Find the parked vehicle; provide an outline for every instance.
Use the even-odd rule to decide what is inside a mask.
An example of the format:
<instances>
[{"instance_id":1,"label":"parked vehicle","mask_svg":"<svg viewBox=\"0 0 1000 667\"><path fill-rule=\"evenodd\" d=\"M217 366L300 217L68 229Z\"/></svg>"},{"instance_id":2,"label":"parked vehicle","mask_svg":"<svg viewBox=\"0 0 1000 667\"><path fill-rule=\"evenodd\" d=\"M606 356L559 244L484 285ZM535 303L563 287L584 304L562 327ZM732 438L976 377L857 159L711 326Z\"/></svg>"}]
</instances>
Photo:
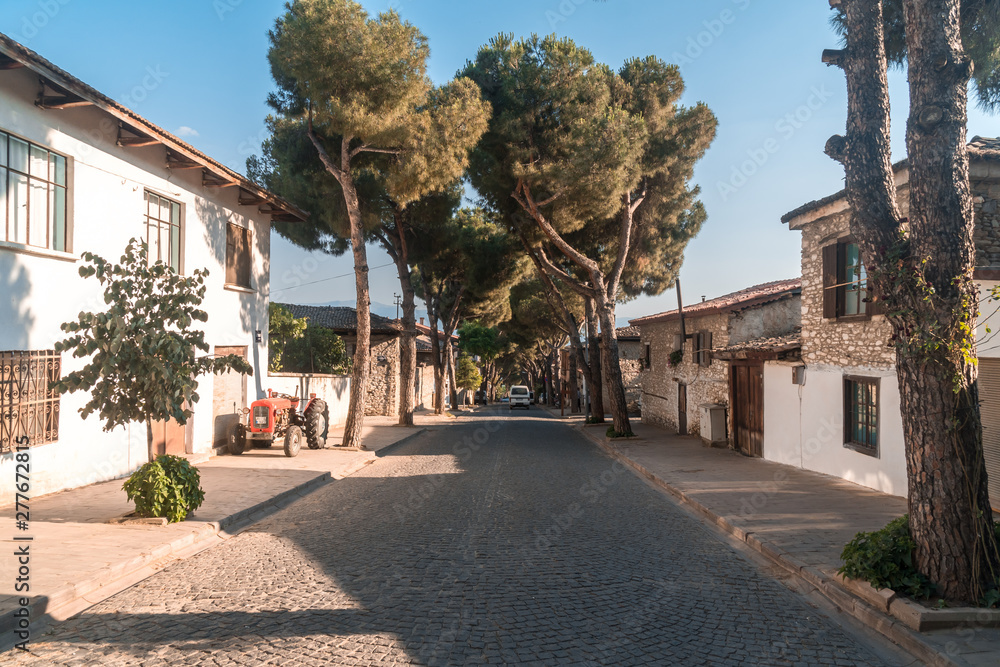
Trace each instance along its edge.
<instances>
[{"instance_id":1,"label":"parked vehicle","mask_svg":"<svg viewBox=\"0 0 1000 667\"><path fill-rule=\"evenodd\" d=\"M508 396L509 396L509 409L512 410L516 407L522 407L526 410L530 408L531 399L530 392L527 386L519 385L511 386Z\"/></svg>"},{"instance_id":2,"label":"parked vehicle","mask_svg":"<svg viewBox=\"0 0 1000 667\"><path fill-rule=\"evenodd\" d=\"M325 402L312 393L303 410L299 411L300 397L269 391L267 397L253 402L252 406L243 410L247 423L239 423L229 445L230 454L238 455L253 447L269 448L278 440L282 441L285 455L292 458L298 454L304 439L310 449L319 449L324 446L328 428L328 408Z\"/></svg>"},{"instance_id":3,"label":"parked vehicle","mask_svg":"<svg viewBox=\"0 0 1000 667\"><path fill-rule=\"evenodd\" d=\"M487 396L485 390L478 390L475 392L474 403L477 405L487 405Z\"/></svg>"}]
</instances>

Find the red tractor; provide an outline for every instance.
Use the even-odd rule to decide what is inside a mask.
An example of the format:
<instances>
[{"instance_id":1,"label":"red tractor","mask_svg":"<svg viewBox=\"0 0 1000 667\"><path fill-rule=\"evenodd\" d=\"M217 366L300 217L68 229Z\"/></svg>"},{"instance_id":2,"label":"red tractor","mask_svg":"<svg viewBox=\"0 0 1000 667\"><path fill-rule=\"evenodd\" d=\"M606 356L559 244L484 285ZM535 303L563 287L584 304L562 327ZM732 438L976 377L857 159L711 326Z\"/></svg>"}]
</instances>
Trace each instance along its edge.
<instances>
[{"instance_id":1,"label":"red tractor","mask_svg":"<svg viewBox=\"0 0 1000 667\"><path fill-rule=\"evenodd\" d=\"M284 454L289 457L297 456L304 437L310 450L324 447L328 426L328 409L326 403L312 394L303 410L299 411L300 397L274 392L268 388L267 397L253 402L250 408L245 408L242 413L248 417L248 423L239 423L229 445L230 454L238 455L252 447L269 448L278 440L283 438Z\"/></svg>"}]
</instances>

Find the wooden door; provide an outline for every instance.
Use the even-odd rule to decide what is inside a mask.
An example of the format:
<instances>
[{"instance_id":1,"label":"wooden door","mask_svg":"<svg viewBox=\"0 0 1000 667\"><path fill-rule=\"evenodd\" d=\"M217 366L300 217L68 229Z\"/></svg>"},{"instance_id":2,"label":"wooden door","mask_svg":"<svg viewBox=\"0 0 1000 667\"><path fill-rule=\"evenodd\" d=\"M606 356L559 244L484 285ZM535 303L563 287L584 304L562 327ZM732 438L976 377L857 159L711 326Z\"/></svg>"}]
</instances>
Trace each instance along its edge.
<instances>
[{"instance_id":1,"label":"wooden door","mask_svg":"<svg viewBox=\"0 0 1000 667\"><path fill-rule=\"evenodd\" d=\"M685 436L688 432L687 427L687 386L684 384L678 384L678 433Z\"/></svg>"},{"instance_id":2,"label":"wooden door","mask_svg":"<svg viewBox=\"0 0 1000 667\"><path fill-rule=\"evenodd\" d=\"M763 364L759 362L739 362L733 361L730 370L730 386L733 426L734 448L748 456L763 457Z\"/></svg>"}]
</instances>

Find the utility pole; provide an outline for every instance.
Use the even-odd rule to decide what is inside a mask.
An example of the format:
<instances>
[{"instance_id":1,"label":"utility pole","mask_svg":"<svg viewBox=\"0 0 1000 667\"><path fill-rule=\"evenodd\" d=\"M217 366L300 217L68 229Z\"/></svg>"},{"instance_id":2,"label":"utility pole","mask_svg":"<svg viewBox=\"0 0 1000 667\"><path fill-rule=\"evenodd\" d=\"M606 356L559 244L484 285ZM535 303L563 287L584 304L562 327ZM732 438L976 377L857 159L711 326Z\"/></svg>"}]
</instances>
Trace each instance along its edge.
<instances>
[{"instance_id":1,"label":"utility pole","mask_svg":"<svg viewBox=\"0 0 1000 667\"><path fill-rule=\"evenodd\" d=\"M401 303L401 295L394 293L394 296L396 308L396 319L399 319L399 310Z\"/></svg>"}]
</instances>

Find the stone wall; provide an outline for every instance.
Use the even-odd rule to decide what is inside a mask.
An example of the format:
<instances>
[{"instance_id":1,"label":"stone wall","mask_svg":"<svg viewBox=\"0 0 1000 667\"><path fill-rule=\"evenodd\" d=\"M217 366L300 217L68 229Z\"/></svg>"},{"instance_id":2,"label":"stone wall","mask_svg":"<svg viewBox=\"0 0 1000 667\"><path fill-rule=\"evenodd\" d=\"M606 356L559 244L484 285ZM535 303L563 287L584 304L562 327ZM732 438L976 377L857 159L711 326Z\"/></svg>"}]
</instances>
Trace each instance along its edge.
<instances>
[{"instance_id":1,"label":"stone wall","mask_svg":"<svg viewBox=\"0 0 1000 667\"><path fill-rule=\"evenodd\" d=\"M891 335L890 325L884 316L876 315L870 320L847 321L823 318L823 265L822 248L849 234L849 211L843 211L820 221L804 225L802 232L802 359L808 365L812 364L858 368L887 369L894 366L895 352L887 345Z\"/></svg>"},{"instance_id":2,"label":"stone wall","mask_svg":"<svg viewBox=\"0 0 1000 667\"><path fill-rule=\"evenodd\" d=\"M976 267L983 267L1000 268L1000 182L978 181L975 177L977 169L973 169L973 187L974 207L977 224L974 234L974 239L976 243Z\"/></svg>"},{"instance_id":3,"label":"stone wall","mask_svg":"<svg viewBox=\"0 0 1000 667\"><path fill-rule=\"evenodd\" d=\"M670 429L678 430L678 385L687 384L687 433L698 435L702 432L699 406L708 403L728 405L728 365L724 360L712 359L708 367L698 366L693 353L696 338L685 341L682 361L674 366L670 365L669 358L674 349L674 337L680 333L680 321L640 325L641 345L650 344L651 368L641 371L642 405L642 421ZM724 347L729 341L729 314L714 314L701 317L687 318L687 333L712 332L712 347Z\"/></svg>"},{"instance_id":4,"label":"stone wall","mask_svg":"<svg viewBox=\"0 0 1000 667\"><path fill-rule=\"evenodd\" d=\"M399 388L400 348L398 336L390 338L372 335L371 342L370 369L366 415L391 416L398 414L399 396ZM378 357L384 357L386 361L380 361Z\"/></svg>"},{"instance_id":5,"label":"stone wall","mask_svg":"<svg viewBox=\"0 0 1000 667\"><path fill-rule=\"evenodd\" d=\"M626 398L627 409L630 414L640 414L642 389L641 380L644 347L640 341L623 341L618 341L619 349L619 358ZM604 388L610 387L606 370L602 365L602 378ZM605 409L610 413L610 401L607 388L605 391Z\"/></svg>"}]
</instances>

